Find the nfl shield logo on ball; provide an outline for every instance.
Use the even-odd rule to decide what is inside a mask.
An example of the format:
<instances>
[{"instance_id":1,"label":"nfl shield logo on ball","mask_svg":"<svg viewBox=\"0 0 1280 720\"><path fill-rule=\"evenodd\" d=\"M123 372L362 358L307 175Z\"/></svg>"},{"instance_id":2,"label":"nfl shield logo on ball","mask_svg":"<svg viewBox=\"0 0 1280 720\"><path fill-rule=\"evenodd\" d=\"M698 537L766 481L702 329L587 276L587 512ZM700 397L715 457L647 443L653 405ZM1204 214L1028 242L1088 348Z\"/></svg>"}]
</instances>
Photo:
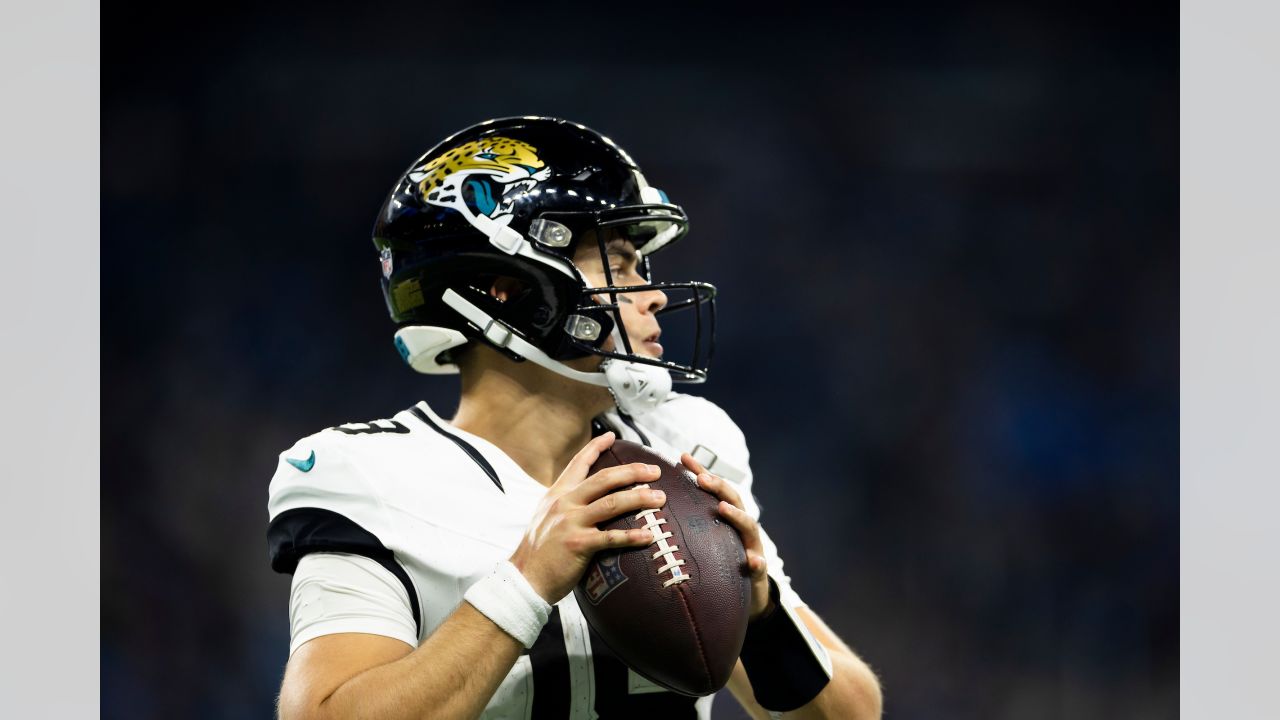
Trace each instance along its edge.
<instances>
[{"instance_id":1,"label":"nfl shield logo on ball","mask_svg":"<svg viewBox=\"0 0 1280 720\"><path fill-rule=\"evenodd\" d=\"M627 577L619 567L617 554L610 554L599 557L591 566L587 575L584 589L590 602L594 605L599 603L611 592L626 581Z\"/></svg>"}]
</instances>

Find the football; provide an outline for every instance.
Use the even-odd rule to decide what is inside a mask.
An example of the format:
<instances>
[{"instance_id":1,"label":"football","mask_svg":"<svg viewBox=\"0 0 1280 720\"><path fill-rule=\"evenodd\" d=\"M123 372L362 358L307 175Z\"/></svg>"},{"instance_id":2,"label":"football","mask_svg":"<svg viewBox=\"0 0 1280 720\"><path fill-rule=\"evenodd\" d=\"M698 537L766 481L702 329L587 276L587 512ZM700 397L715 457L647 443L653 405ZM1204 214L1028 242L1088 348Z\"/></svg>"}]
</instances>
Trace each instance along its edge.
<instances>
[{"instance_id":1,"label":"football","mask_svg":"<svg viewBox=\"0 0 1280 720\"><path fill-rule=\"evenodd\" d=\"M674 692L692 696L711 695L726 684L740 654L746 631L750 605L750 581L743 544L736 530L718 515L718 497L698 487L694 475L680 464L636 443L618 440L596 461L590 473L618 465L641 461L661 467L661 477L647 486L665 491L667 500L661 508L629 513L599 525L600 529L651 528L656 540L647 547L597 552L574 591L585 617L611 650L635 672Z\"/></svg>"}]
</instances>

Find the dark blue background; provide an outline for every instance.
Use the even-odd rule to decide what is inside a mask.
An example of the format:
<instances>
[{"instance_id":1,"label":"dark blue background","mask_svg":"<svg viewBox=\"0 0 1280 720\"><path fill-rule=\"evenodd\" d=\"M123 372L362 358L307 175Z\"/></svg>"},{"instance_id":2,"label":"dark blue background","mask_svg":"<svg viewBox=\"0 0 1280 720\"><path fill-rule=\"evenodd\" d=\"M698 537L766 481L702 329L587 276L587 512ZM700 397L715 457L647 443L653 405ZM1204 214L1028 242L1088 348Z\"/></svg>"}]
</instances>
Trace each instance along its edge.
<instances>
[{"instance_id":1,"label":"dark blue background","mask_svg":"<svg viewBox=\"0 0 1280 720\"><path fill-rule=\"evenodd\" d=\"M720 288L718 361L701 392L727 409L747 433L764 517L800 593L882 676L889 718L1167 718L1177 714L1178 130L1177 9L1002 8L853 10L786 16L733 15L668 6L597 6L577 11L466 5L349 8L345 14L201 6L199 15L145 15L103 37L102 165L103 291L102 709L104 717L269 718L287 650L287 578L270 573L265 555L266 489L279 451L322 426L386 416L422 398L446 414L454 406L457 381L413 375L394 352L369 231L385 192L408 163L448 133L487 117L545 113L581 121L615 138L692 218L691 236L658 259L661 278L709 280ZM716 716L739 716L726 696Z\"/></svg>"}]
</instances>

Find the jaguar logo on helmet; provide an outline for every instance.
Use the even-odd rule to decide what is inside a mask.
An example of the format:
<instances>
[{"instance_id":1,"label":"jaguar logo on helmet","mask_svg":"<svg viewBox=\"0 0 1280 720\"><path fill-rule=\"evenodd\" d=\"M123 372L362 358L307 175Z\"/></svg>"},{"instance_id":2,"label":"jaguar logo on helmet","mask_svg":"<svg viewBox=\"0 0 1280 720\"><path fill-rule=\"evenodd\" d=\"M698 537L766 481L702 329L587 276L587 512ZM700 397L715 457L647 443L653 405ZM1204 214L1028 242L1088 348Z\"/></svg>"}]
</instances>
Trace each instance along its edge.
<instances>
[{"instance_id":1,"label":"jaguar logo on helmet","mask_svg":"<svg viewBox=\"0 0 1280 720\"><path fill-rule=\"evenodd\" d=\"M536 148L525 142L495 135L466 143L441 154L430 161L410 171L408 177L416 186L427 204L457 211L473 226L492 238L499 227L506 227L513 218L511 207L514 198L533 189L538 183L550 177L551 170L538 156Z\"/></svg>"}]
</instances>

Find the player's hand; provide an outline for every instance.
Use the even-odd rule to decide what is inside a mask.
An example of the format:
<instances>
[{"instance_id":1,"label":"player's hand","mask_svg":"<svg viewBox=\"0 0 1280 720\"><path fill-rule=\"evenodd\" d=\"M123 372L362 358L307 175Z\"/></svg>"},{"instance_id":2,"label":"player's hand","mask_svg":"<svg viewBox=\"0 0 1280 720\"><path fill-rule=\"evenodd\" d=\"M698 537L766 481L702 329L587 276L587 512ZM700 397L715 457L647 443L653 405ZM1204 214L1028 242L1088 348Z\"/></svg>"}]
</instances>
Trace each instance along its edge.
<instances>
[{"instance_id":1,"label":"player's hand","mask_svg":"<svg viewBox=\"0 0 1280 720\"><path fill-rule=\"evenodd\" d=\"M594 553L605 548L642 547L653 542L652 530L640 529L602 531L595 526L625 513L659 507L665 502L665 495L660 491L641 487L612 493L616 489L657 480L661 471L655 466L637 463L608 468L588 477L587 473L603 451L613 444L616 435L610 432L593 439L577 453L538 505L532 521L511 560L538 593L552 605L568 594L581 577Z\"/></svg>"},{"instance_id":2,"label":"player's hand","mask_svg":"<svg viewBox=\"0 0 1280 720\"><path fill-rule=\"evenodd\" d=\"M746 553L746 564L751 578L752 596L749 620L754 620L768 610L770 602L767 572L767 563L757 521L746 512L740 495L730 482L710 473L687 452L681 455L681 462L696 476L699 487L710 492L721 499L717 510L738 532L742 539Z\"/></svg>"}]
</instances>

